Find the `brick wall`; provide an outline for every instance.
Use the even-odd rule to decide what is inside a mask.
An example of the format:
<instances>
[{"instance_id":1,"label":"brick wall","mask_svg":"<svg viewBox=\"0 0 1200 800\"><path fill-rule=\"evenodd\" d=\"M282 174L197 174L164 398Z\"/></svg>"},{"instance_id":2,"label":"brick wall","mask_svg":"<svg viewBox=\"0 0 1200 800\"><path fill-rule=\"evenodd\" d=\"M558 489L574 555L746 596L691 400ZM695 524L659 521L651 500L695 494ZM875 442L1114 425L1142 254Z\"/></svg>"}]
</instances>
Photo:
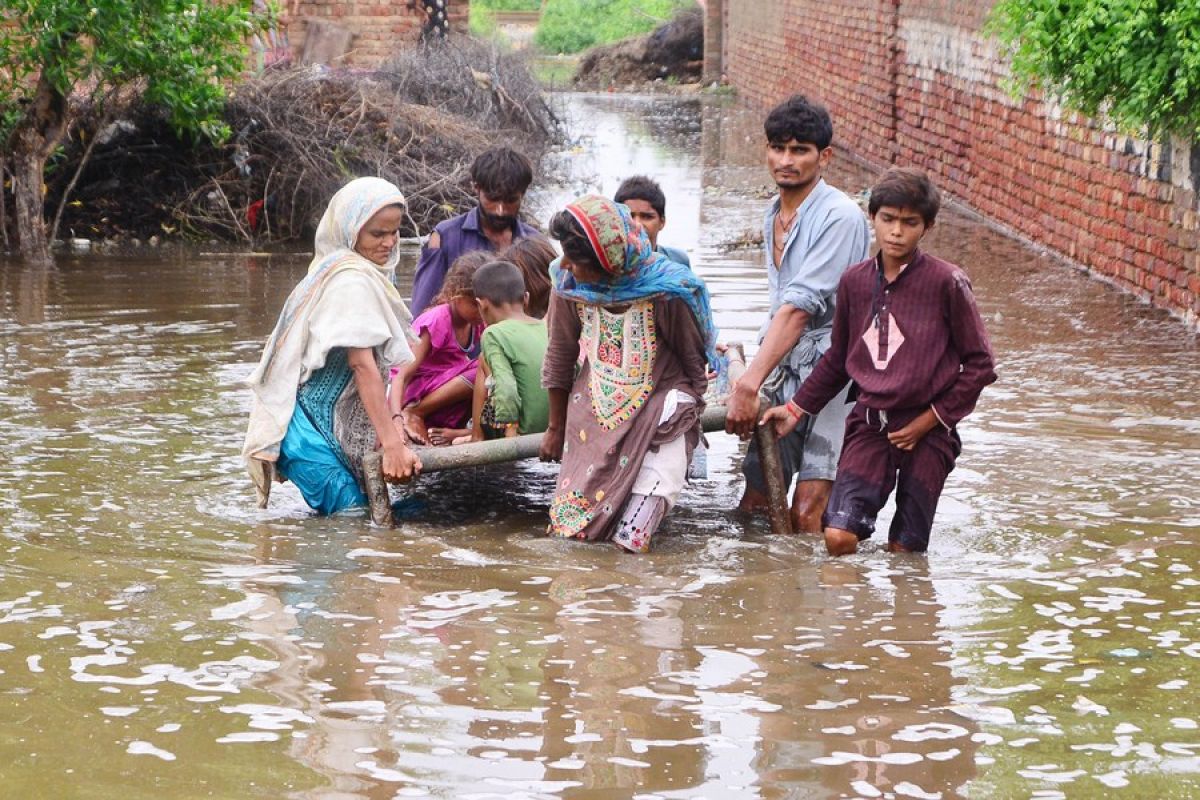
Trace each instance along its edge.
<instances>
[{"instance_id":1,"label":"brick wall","mask_svg":"<svg viewBox=\"0 0 1200 800\"><path fill-rule=\"evenodd\" d=\"M339 63L349 66L375 66L388 59L398 47L417 41L424 21L423 15L405 0L289 0L284 3L289 44L294 54L304 53L305 39L314 23L332 25L351 33L350 50ZM469 0L446 0L447 14L452 30L466 32Z\"/></svg>"},{"instance_id":2,"label":"brick wall","mask_svg":"<svg viewBox=\"0 0 1200 800\"><path fill-rule=\"evenodd\" d=\"M999 87L1007 72L992 43L979 32L992 2L963 3L955 0L724 0L723 63L726 76L749 101L767 107L798 90L823 100L834 117L838 147L872 163L914 165L928 170L944 191L1003 226L1078 263L1094 274L1183 318L1192 327L1200 326L1200 223L1196 190L1200 177L1200 148L1178 140L1158 144L1123 135L1036 97L1014 99Z\"/></svg>"}]
</instances>

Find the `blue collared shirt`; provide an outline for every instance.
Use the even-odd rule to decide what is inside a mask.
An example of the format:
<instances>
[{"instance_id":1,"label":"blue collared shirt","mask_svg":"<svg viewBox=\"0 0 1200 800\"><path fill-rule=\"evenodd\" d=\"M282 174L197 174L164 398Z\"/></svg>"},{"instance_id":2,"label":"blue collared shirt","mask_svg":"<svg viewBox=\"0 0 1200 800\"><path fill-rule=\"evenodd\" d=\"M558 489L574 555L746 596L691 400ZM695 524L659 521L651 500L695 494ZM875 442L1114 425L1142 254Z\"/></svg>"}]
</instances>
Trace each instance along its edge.
<instances>
[{"instance_id":1,"label":"blue collared shirt","mask_svg":"<svg viewBox=\"0 0 1200 800\"><path fill-rule=\"evenodd\" d=\"M446 275L456 259L465 253L477 250L494 250L493 246L482 230L478 206L470 211L439 223L434 229L440 239L440 246L432 249L427 244L423 247L413 280L412 302L410 309L414 318L427 308L440 291ZM538 230L518 219L513 231L513 241L539 234Z\"/></svg>"},{"instance_id":2,"label":"blue collared shirt","mask_svg":"<svg viewBox=\"0 0 1200 800\"><path fill-rule=\"evenodd\" d=\"M843 273L851 265L862 261L869 256L870 228L864 213L851 198L821 179L800 206L787 238L778 268L772 261L774 221L779 209L779 197L774 200L766 213L764 221L764 246L769 288L770 315L760 329L759 342L764 338L774 316L784 304L809 313L810 318L804 334L785 360L794 368L809 368L827 348L833 318L836 289Z\"/></svg>"},{"instance_id":3,"label":"blue collared shirt","mask_svg":"<svg viewBox=\"0 0 1200 800\"><path fill-rule=\"evenodd\" d=\"M684 250L660 244L656 247L656 251L660 253L673 262L678 263L684 266L691 267L689 256Z\"/></svg>"}]
</instances>

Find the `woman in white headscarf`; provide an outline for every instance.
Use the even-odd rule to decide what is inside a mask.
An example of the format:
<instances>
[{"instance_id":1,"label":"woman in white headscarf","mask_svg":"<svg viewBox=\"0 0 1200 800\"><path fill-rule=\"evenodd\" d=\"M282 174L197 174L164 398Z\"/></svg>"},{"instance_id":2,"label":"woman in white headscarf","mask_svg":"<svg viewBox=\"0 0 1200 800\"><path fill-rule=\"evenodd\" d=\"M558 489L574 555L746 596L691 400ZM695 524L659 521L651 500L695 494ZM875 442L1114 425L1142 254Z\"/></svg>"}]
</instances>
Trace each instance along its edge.
<instances>
[{"instance_id":1,"label":"woman in white headscarf","mask_svg":"<svg viewBox=\"0 0 1200 800\"><path fill-rule=\"evenodd\" d=\"M259 505L266 506L272 480L292 480L312 509L324 514L368 505L364 487L362 457L381 448L384 478L394 483L408 480L421 469L399 419L392 419L386 404L385 379L389 367L413 360L407 335L412 316L390 279L398 259L398 231L406 210L404 197L394 184L378 178L358 178L335 193L317 229L314 256L306 276L290 294L258 366L248 381L255 395L243 455L258 493Z\"/></svg>"}]
</instances>

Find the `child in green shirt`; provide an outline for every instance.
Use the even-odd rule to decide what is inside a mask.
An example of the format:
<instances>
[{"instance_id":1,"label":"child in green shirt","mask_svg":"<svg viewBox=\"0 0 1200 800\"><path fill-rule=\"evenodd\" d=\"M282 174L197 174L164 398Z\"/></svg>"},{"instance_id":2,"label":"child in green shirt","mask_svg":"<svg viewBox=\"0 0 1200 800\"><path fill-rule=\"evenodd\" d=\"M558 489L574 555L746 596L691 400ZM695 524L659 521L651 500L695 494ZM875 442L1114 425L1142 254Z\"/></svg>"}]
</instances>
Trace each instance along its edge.
<instances>
[{"instance_id":1,"label":"child in green shirt","mask_svg":"<svg viewBox=\"0 0 1200 800\"><path fill-rule=\"evenodd\" d=\"M548 341L546 324L524 312L528 296L520 269L508 261L494 261L479 268L473 278L473 289L483 319L487 325L481 339L480 372L483 377L476 380L471 435L455 441L459 443L503 436L544 432L548 423L548 394L541 384L541 369Z\"/></svg>"}]
</instances>

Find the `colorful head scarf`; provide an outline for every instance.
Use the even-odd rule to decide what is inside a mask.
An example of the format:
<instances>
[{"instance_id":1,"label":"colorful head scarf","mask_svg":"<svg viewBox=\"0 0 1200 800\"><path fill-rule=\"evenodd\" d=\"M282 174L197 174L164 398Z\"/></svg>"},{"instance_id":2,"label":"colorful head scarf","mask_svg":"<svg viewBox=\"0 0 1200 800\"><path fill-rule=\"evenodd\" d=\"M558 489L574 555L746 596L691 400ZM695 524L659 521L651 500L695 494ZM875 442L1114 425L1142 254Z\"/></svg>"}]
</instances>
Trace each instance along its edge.
<instances>
[{"instance_id":1,"label":"colorful head scarf","mask_svg":"<svg viewBox=\"0 0 1200 800\"><path fill-rule=\"evenodd\" d=\"M586 195L566 205L566 210L579 222L602 268L613 278L608 282L578 283L570 272L561 268L558 259L550 266L555 292L569 299L593 305L620 305L659 295L678 297L684 301L692 312L703 336L710 365L716 363L716 330L713 324L708 289L690 268L671 261L652 249L647 233L632 220L628 207L598 195Z\"/></svg>"},{"instance_id":2,"label":"colorful head scarf","mask_svg":"<svg viewBox=\"0 0 1200 800\"><path fill-rule=\"evenodd\" d=\"M349 254L357 255L354 250L361 229L377 212L389 206L396 205L407 208L404 196L394 184L378 177L365 177L352 180L334 194L317 228L314 245L315 253L309 268L309 275L319 271L323 265L331 263ZM384 265L373 265L385 273L393 273L400 257L398 242Z\"/></svg>"}]
</instances>

